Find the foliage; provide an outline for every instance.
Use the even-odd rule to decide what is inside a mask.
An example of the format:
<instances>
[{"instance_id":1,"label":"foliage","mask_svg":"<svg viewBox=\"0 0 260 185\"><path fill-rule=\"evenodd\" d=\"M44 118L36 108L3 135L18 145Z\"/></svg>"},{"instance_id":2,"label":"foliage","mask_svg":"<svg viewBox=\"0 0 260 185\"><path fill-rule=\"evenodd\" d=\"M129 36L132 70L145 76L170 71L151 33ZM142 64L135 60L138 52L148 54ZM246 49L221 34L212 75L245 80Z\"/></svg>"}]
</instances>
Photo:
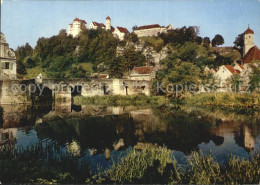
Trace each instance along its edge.
<instances>
[{"instance_id":1,"label":"foliage","mask_svg":"<svg viewBox=\"0 0 260 185\"><path fill-rule=\"evenodd\" d=\"M154 48L154 50L158 52L161 51L162 47L163 49L164 43L163 39L162 39L159 37L142 37L141 40L144 41L146 46L150 46Z\"/></svg>"},{"instance_id":2,"label":"foliage","mask_svg":"<svg viewBox=\"0 0 260 185\"><path fill-rule=\"evenodd\" d=\"M62 152L62 150L53 143L51 144L41 143L37 143L36 145L25 149L19 148L17 149L7 146L2 147L0 151L0 181L3 183L33 183L37 184L42 183L46 184L57 183L82 183L85 181L86 177L90 176L90 171L86 162L84 161L79 161L70 154Z\"/></svg>"},{"instance_id":3,"label":"foliage","mask_svg":"<svg viewBox=\"0 0 260 185\"><path fill-rule=\"evenodd\" d=\"M215 36L212 40L212 45L213 47L221 45L225 44L224 43L224 38L219 34L215 35Z\"/></svg>"},{"instance_id":4,"label":"foliage","mask_svg":"<svg viewBox=\"0 0 260 185\"><path fill-rule=\"evenodd\" d=\"M239 90L239 86L240 86L242 82L240 78L240 75L238 74L234 74L233 76L232 74L231 80L230 78L229 82L231 85L232 89L234 92L238 92Z\"/></svg>"},{"instance_id":5,"label":"foliage","mask_svg":"<svg viewBox=\"0 0 260 185\"><path fill-rule=\"evenodd\" d=\"M242 49L244 44L244 34L242 33L240 34L236 37L236 38L234 42L234 47L238 49Z\"/></svg>"},{"instance_id":6,"label":"foliage","mask_svg":"<svg viewBox=\"0 0 260 185\"><path fill-rule=\"evenodd\" d=\"M68 76L71 78L86 78L86 71L81 67L83 66L72 66L69 70Z\"/></svg>"},{"instance_id":7,"label":"foliage","mask_svg":"<svg viewBox=\"0 0 260 185\"><path fill-rule=\"evenodd\" d=\"M112 61L109 63L109 76L112 78L122 78L124 74L124 68L123 70L124 64L124 58L122 56L118 56L120 57L117 57Z\"/></svg>"},{"instance_id":8,"label":"foliage","mask_svg":"<svg viewBox=\"0 0 260 185\"><path fill-rule=\"evenodd\" d=\"M17 62L17 73L20 75L26 75L27 73L25 66L19 59Z\"/></svg>"},{"instance_id":9,"label":"foliage","mask_svg":"<svg viewBox=\"0 0 260 185\"><path fill-rule=\"evenodd\" d=\"M203 42L203 46L208 47L209 47L211 42L210 43L210 38L208 37L204 37L203 40L202 44Z\"/></svg>"},{"instance_id":10,"label":"foliage","mask_svg":"<svg viewBox=\"0 0 260 185\"><path fill-rule=\"evenodd\" d=\"M191 26L187 28L186 26L182 27L183 28L173 30L167 33L163 33L159 36L163 39L165 45L169 44L174 45L183 44L186 42L190 42L194 43L199 40L198 37L199 32L199 28L195 26Z\"/></svg>"},{"instance_id":11,"label":"foliage","mask_svg":"<svg viewBox=\"0 0 260 185\"><path fill-rule=\"evenodd\" d=\"M127 184L131 183L140 184L224 184L257 184L260 180L260 159L258 153L249 161L231 156L226 164L220 164L213 158L211 154L204 154L201 152L192 152L187 158L188 164L184 166L179 164L172 156L173 152L165 147L160 147L156 145L154 147L148 146L144 146L139 150L134 149L128 153L128 155L120 159L118 163L115 163L107 169L94 174L91 173L87 162L83 159L74 157L70 154L65 152L54 143L37 143L36 145L25 149L17 149L7 146L2 147L0 151L0 179L2 183L15 183L52 184L59 183L66 184L77 183L84 184L82 183L92 184L114 183Z\"/></svg>"},{"instance_id":12,"label":"foliage","mask_svg":"<svg viewBox=\"0 0 260 185\"><path fill-rule=\"evenodd\" d=\"M28 44L30 43L27 43L23 46L19 46L16 50L15 52L17 61L24 61L22 60L29 56L32 55L33 51L33 48Z\"/></svg>"},{"instance_id":13,"label":"foliage","mask_svg":"<svg viewBox=\"0 0 260 185\"><path fill-rule=\"evenodd\" d=\"M258 89L259 92L260 88L260 69L256 67L253 67L253 71L251 75L249 77L250 90L253 91Z\"/></svg>"},{"instance_id":14,"label":"foliage","mask_svg":"<svg viewBox=\"0 0 260 185\"><path fill-rule=\"evenodd\" d=\"M189 98L186 98L184 101L185 104L203 106L213 106L232 107L238 107L236 108L243 107L249 107L260 108L260 95L258 94L252 95L254 94L246 93L242 94L238 93L200 93L202 94L197 94Z\"/></svg>"},{"instance_id":15,"label":"foliage","mask_svg":"<svg viewBox=\"0 0 260 185\"><path fill-rule=\"evenodd\" d=\"M78 105L92 104L99 105L145 105L149 104L154 105L161 105L166 103L166 98L162 96L146 96L142 95L134 96L112 96L106 95L108 96L102 96L86 97L82 97L78 96L74 97L74 103Z\"/></svg>"}]
</instances>

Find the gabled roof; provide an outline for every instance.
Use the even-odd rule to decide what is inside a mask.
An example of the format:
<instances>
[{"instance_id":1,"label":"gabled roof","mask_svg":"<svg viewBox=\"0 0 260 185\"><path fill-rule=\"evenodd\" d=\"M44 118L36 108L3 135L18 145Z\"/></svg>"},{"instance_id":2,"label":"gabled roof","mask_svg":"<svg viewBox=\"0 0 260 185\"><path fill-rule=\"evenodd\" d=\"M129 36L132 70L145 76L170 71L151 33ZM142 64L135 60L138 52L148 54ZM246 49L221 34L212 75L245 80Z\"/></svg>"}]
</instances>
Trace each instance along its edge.
<instances>
[{"instance_id":1,"label":"gabled roof","mask_svg":"<svg viewBox=\"0 0 260 185\"><path fill-rule=\"evenodd\" d=\"M121 27L117 27L118 30L123 33L128 33L130 32L126 29L128 28Z\"/></svg>"},{"instance_id":2,"label":"gabled roof","mask_svg":"<svg viewBox=\"0 0 260 185\"><path fill-rule=\"evenodd\" d=\"M240 71L235 69L231 66L229 65L225 65L226 68L233 74L239 74L240 72Z\"/></svg>"},{"instance_id":3,"label":"gabled roof","mask_svg":"<svg viewBox=\"0 0 260 185\"><path fill-rule=\"evenodd\" d=\"M249 25L248 28L244 33L245 34L254 34L254 31L249 28Z\"/></svg>"},{"instance_id":4,"label":"gabled roof","mask_svg":"<svg viewBox=\"0 0 260 185\"><path fill-rule=\"evenodd\" d=\"M114 32L115 29L112 25L111 27L111 31Z\"/></svg>"},{"instance_id":5,"label":"gabled roof","mask_svg":"<svg viewBox=\"0 0 260 185\"><path fill-rule=\"evenodd\" d=\"M260 60L260 51L257 46L252 47L249 51L248 51L243 59L243 63L252 63L252 61L256 60Z\"/></svg>"},{"instance_id":6,"label":"gabled roof","mask_svg":"<svg viewBox=\"0 0 260 185\"><path fill-rule=\"evenodd\" d=\"M244 70L244 67L242 65L238 64L239 67L243 70Z\"/></svg>"},{"instance_id":7,"label":"gabled roof","mask_svg":"<svg viewBox=\"0 0 260 185\"><path fill-rule=\"evenodd\" d=\"M91 22L95 25L93 26L104 27L106 26L102 23L93 22Z\"/></svg>"},{"instance_id":8,"label":"gabled roof","mask_svg":"<svg viewBox=\"0 0 260 185\"><path fill-rule=\"evenodd\" d=\"M138 27L136 30L150 29L154 28L158 28L162 27L158 24L154 24L152 25L147 25Z\"/></svg>"},{"instance_id":9,"label":"gabled roof","mask_svg":"<svg viewBox=\"0 0 260 185\"><path fill-rule=\"evenodd\" d=\"M153 70L153 67L151 66L143 66L141 67L135 67L133 68L133 72L139 74L151 74Z\"/></svg>"},{"instance_id":10,"label":"gabled roof","mask_svg":"<svg viewBox=\"0 0 260 185\"><path fill-rule=\"evenodd\" d=\"M86 21L84 20L80 20L79 18L75 18L73 21L73 22L78 21L79 21L86 24Z\"/></svg>"}]
</instances>

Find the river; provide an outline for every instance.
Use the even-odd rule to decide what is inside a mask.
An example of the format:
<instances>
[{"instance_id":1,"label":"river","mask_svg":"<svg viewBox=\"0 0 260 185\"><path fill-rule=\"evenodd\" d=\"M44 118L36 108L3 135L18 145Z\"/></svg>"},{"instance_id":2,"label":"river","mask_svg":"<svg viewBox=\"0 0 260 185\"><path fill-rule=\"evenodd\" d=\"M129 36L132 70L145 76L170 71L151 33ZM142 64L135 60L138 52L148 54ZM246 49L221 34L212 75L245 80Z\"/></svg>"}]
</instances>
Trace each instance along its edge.
<instances>
[{"instance_id":1,"label":"river","mask_svg":"<svg viewBox=\"0 0 260 185\"><path fill-rule=\"evenodd\" d=\"M132 106L121 107L88 105L76 106L69 103L58 103L52 105L33 107L22 105L2 105L2 119L0 119L0 145L7 144L17 148L24 148L34 145L39 142L44 143L54 143L61 147L63 151L78 157L88 159L93 170L100 169L105 169L135 148L140 150L145 146L155 147L164 146L173 151L173 155L179 163L186 163L185 159L191 152L200 150L204 153L211 152L216 159L220 162L225 163L231 154L246 159L250 159L257 151L260 152L260 112L252 110L228 110L213 108L184 107L186 106L157 107L145 106L140 107Z\"/></svg>"}]
</instances>

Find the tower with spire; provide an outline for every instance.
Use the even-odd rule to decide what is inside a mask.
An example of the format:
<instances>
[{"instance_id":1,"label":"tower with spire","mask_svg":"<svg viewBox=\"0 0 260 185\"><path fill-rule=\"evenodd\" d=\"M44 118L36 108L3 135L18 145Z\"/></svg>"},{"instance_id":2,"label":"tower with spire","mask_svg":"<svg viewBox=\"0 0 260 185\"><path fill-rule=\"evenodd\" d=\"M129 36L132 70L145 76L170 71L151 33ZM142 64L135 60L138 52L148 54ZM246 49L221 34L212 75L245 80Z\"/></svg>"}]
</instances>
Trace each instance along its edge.
<instances>
[{"instance_id":1,"label":"tower with spire","mask_svg":"<svg viewBox=\"0 0 260 185\"><path fill-rule=\"evenodd\" d=\"M108 17L106 17L106 30L111 30L111 19L108 15Z\"/></svg>"},{"instance_id":2,"label":"tower with spire","mask_svg":"<svg viewBox=\"0 0 260 185\"><path fill-rule=\"evenodd\" d=\"M251 48L255 46L254 41L254 31L250 29L250 28L248 24L248 28L244 33L244 39L243 54L243 58L246 54Z\"/></svg>"}]
</instances>

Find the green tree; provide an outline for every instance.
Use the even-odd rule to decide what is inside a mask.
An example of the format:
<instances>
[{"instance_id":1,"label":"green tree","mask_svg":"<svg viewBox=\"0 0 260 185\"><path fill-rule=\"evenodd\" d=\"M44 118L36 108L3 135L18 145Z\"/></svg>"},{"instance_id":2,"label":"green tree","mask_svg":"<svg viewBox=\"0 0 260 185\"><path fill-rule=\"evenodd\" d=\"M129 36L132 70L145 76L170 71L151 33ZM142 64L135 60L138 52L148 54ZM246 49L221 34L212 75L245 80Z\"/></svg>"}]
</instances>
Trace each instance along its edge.
<instances>
[{"instance_id":1,"label":"green tree","mask_svg":"<svg viewBox=\"0 0 260 185\"><path fill-rule=\"evenodd\" d=\"M209 47L211 42L210 43L210 38L208 37L204 37L203 40L203 46L208 47Z\"/></svg>"},{"instance_id":2,"label":"green tree","mask_svg":"<svg viewBox=\"0 0 260 185\"><path fill-rule=\"evenodd\" d=\"M17 73L21 75L26 75L27 73L25 66L22 62L18 60L17 63Z\"/></svg>"},{"instance_id":3,"label":"green tree","mask_svg":"<svg viewBox=\"0 0 260 185\"><path fill-rule=\"evenodd\" d=\"M30 57L28 58L27 58L25 63L27 68L32 68L36 66L36 64L34 60Z\"/></svg>"},{"instance_id":4,"label":"green tree","mask_svg":"<svg viewBox=\"0 0 260 185\"><path fill-rule=\"evenodd\" d=\"M234 74L229 81L231 85L232 89L234 92L238 92L241 84L242 82L240 78L240 75L238 74Z\"/></svg>"},{"instance_id":5,"label":"green tree","mask_svg":"<svg viewBox=\"0 0 260 185\"><path fill-rule=\"evenodd\" d=\"M224 43L224 38L219 34L215 35L215 36L212 40L212 45L213 47L221 45L225 44Z\"/></svg>"},{"instance_id":6,"label":"green tree","mask_svg":"<svg viewBox=\"0 0 260 185\"><path fill-rule=\"evenodd\" d=\"M122 78L124 73L123 64L124 60L122 56L118 56L120 57L116 57L114 60L113 59L111 63L110 61L109 68L109 76L112 78Z\"/></svg>"},{"instance_id":7,"label":"green tree","mask_svg":"<svg viewBox=\"0 0 260 185\"><path fill-rule=\"evenodd\" d=\"M87 71L83 69L82 66L73 66L69 71L68 77L71 78L85 78L87 77L86 72Z\"/></svg>"},{"instance_id":8,"label":"green tree","mask_svg":"<svg viewBox=\"0 0 260 185\"><path fill-rule=\"evenodd\" d=\"M253 71L249 78L250 90L253 91L258 89L259 91L260 87L260 71L259 67L253 67Z\"/></svg>"}]
</instances>

